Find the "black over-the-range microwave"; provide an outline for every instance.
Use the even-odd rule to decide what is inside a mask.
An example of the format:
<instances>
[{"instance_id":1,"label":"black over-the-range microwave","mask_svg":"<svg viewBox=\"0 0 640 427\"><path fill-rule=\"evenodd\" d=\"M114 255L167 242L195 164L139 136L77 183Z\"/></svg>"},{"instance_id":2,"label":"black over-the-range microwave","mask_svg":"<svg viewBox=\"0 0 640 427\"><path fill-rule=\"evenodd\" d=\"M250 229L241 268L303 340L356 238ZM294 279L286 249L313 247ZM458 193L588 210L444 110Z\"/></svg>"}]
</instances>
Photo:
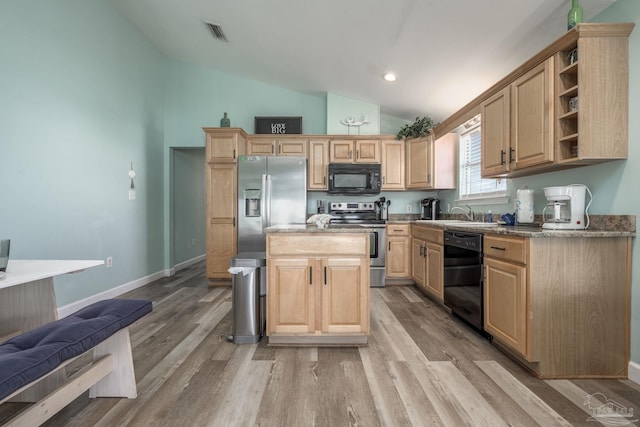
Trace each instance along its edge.
<instances>
[{"instance_id":1,"label":"black over-the-range microwave","mask_svg":"<svg viewBox=\"0 0 640 427\"><path fill-rule=\"evenodd\" d=\"M381 164L352 164L330 163L328 167L329 176L328 185L328 194L345 195L364 195L379 194L381 187Z\"/></svg>"}]
</instances>

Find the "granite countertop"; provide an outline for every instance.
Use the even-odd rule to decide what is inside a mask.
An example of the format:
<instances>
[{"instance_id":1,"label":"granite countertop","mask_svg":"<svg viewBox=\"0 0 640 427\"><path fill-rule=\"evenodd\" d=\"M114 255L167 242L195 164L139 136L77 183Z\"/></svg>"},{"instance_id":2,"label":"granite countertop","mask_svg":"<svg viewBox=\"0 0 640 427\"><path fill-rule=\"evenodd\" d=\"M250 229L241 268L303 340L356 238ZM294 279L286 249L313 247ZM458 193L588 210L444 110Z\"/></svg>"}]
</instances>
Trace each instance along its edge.
<instances>
[{"instance_id":1,"label":"granite countertop","mask_svg":"<svg viewBox=\"0 0 640 427\"><path fill-rule=\"evenodd\" d=\"M324 228L319 228L315 225L307 224L286 224L282 225L277 225L263 229L267 233L368 233L374 228L370 227L363 227L356 224L352 225L329 225Z\"/></svg>"},{"instance_id":2,"label":"granite countertop","mask_svg":"<svg viewBox=\"0 0 640 427\"><path fill-rule=\"evenodd\" d=\"M415 216L392 218L385 224L389 225L398 224L413 224L446 230L463 231L487 234L538 238L542 237L569 238L636 237L635 215L612 215L590 216L591 222L589 229L585 230L557 230L543 229L540 221L530 225L520 225L510 226L504 225L486 226L481 223L477 226L459 225L466 222L450 222L460 218L445 218L439 221L421 221ZM385 226L380 224L376 227L353 224L330 224L325 228L320 229L314 224L287 224L269 227L265 229L265 233L367 233L376 228Z\"/></svg>"},{"instance_id":3,"label":"granite countertop","mask_svg":"<svg viewBox=\"0 0 640 427\"><path fill-rule=\"evenodd\" d=\"M431 222L411 221L412 223L429 227L455 231L479 232L485 234L530 237L536 238L543 237L566 238L573 238L578 237L582 238L605 237L635 237L635 223L633 231L629 230L624 227L612 227L609 229L598 229L592 228L585 230L559 230L543 229L541 224L508 226L506 225L486 226L482 225L474 226L456 225L456 223L444 220L441 222ZM398 223L406 223L406 221L394 221L389 224Z\"/></svg>"}]
</instances>

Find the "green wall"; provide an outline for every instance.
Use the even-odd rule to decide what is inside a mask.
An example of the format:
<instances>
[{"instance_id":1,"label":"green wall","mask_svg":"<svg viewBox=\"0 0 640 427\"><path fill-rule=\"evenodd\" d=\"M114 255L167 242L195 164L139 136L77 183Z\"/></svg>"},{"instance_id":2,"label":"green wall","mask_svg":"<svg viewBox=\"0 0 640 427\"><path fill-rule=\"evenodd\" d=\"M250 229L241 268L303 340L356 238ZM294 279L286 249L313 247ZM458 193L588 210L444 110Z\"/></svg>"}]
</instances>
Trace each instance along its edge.
<instances>
[{"instance_id":1,"label":"green wall","mask_svg":"<svg viewBox=\"0 0 640 427\"><path fill-rule=\"evenodd\" d=\"M102 259L113 256L113 268L97 267L80 274L63 276L56 280L58 304L64 305L163 269L163 180L164 100L162 95L165 59L107 1L46 1L22 0L0 2L0 176L2 199L0 210L0 235L11 240L11 259ZM128 201L129 179L127 175L132 161L136 172L137 201Z\"/></svg>"}]
</instances>

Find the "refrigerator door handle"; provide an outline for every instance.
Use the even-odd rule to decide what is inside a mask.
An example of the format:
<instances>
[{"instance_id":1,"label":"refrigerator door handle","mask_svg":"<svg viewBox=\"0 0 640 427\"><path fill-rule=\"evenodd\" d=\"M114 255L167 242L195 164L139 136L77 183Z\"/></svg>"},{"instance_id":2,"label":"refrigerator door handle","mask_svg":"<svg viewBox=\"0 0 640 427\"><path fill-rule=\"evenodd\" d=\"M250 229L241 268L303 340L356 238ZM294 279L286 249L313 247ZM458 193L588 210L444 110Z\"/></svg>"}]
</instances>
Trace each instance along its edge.
<instances>
[{"instance_id":1,"label":"refrigerator door handle","mask_svg":"<svg viewBox=\"0 0 640 427\"><path fill-rule=\"evenodd\" d=\"M263 221L263 228L272 226L271 225L271 175L266 175L266 173L263 177L263 191L262 193L264 198L263 205L264 209L264 213L262 217Z\"/></svg>"},{"instance_id":2,"label":"refrigerator door handle","mask_svg":"<svg viewBox=\"0 0 640 427\"><path fill-rule=\"evenodd\" d=\"M262 177L261 189L260 200L261 210L262 230L268 226L268 222L266 205L267 197L266 193L267 189L267 175L263 174Z\"/></svg>"}]
</instances>

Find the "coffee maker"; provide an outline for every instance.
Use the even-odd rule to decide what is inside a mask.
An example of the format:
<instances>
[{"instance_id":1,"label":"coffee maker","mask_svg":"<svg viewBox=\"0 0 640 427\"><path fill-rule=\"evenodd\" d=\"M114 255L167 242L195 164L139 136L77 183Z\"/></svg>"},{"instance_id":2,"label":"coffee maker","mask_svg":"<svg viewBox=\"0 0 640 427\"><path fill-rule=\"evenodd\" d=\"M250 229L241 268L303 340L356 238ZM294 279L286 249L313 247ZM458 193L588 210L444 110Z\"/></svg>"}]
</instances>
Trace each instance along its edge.
<instances>
[{"instance_id":1,"label":"coffee maker","mask_svg":"<svg viewBox=\"0 0 640 427\"><path fill-rule=\"evenodd\" d=\"M421 206L420 211L420 215L421 219L426 220L437 220L440 212L440 200L436 198L426 198L421 200L420 205Z\"/></svg>"},{"instance_id":2,"label":"coffee maker","mask_svg":"<svg viewBox=\"0 0 640 427\"><path fill-rule=\"evenodd\" d=\"M543 229L564 230L576 230L588 228L589 222L588 209L592 200L592 195L589 189L585 185L579 184L574 185L551 187L544 188L544 192L548 202L543 211ZM590 197L589 203L585 206L585 200L587 191Z\"/></svg>"}]
</instances>

